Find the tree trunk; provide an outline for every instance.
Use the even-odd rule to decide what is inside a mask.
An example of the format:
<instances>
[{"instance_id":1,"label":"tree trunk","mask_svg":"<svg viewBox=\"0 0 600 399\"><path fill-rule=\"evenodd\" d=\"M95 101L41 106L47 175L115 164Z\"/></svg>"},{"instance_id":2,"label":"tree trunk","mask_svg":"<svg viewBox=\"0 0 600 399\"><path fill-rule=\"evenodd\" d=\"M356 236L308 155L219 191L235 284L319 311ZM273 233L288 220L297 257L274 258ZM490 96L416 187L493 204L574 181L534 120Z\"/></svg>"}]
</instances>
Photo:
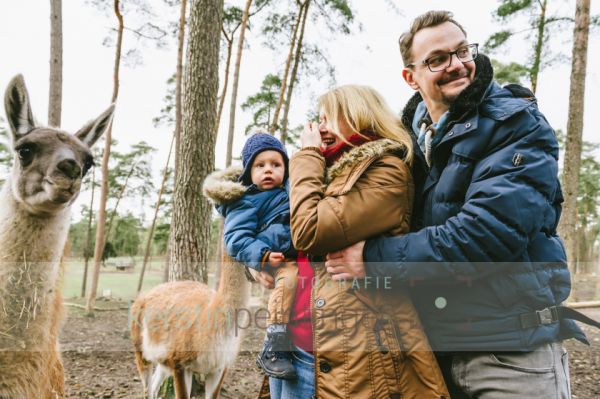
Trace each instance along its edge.
<instances>
[{"instance_id":1,"label":"tree trunk","mask_svg":"<svg viewBox=\"0 0 600 399\"><path fill-rule=\"evenodd\" d=\"M286 62L280 91L277 104L275 108L272 122L269 130L271 134L274 134L276 130L277 130L280 110L282 106L286 91L289 71L290 69L295 46L296 46L296 41L298 29L301 24L304 9L308 7L308 0L304 3L298 3L298 14L293 28L293 32L289 50Z\"/></svg>"},{"instance_id":2,"label":"tree trunk","mask_svg":"<svg viewBox=\"0 0 600 399\"><path fill-rule=\"evenodd\" d=\"M227 90L229 73L233 41L233 37L229 38L224 30L223 33L227 42L227 52L225 68L223 85L219 100L217 115L215 130L215 136L217 136L221 118L223 108L226 94Z\"/></svg>"},{"instance_id":3,"label":"tree trunk","mask_svg":"<svg viewBox=\"0 0 600 399\"><path fill-rule=\"evenodd\" d=\"M183 66L183 50L185 46L185 28L187 5L187 0L181 0L180 16L178 30L178 48L176 65L175 86L176 84L175 97L175 127L174 132L175 150L175 159L173 175L175 180L177 175L178 159L177 149L179 148L181 132L182 108L181 99L182 101L182 88ZM168 247L167 243L167 252L164 278L164 282L168 281L169 260L170 260Z\"/></svg>"},{"instance_id":4,"label":"tree trunk","mask_svg":"<svg viewBox=\"0 0 600 399\"><path fill-rule=\"evenodd\" d=\"M50 52L50 70L49 93L48 122L48 126L60 127L61 123L62 86L62 8L62 0L50 0L51 16L51 32L50 39L51 43Z\"/></svg>"},{"instance_id":5,"label":"tree trunk","mask_svg":"<svg viewBox=\"0 0 600 399\"><path fill-rule=\"evenodd\" d=\"M175 139L175 135L173 135L170 146L168 157L166 162L161 185L159 191L154 213L149 232L144 254L144 257L140 273L137 290L138 294L141 291L145 272L148 261L150 255L151 245L158 213L159 212L162 195L167 181L168 175L168 167L173 149Z\"/></svg>"},{"instance_id":6,"label":"tree trunk","mask_svg":"<svg viewBox=\"0 0 600 399\"><path fill-rule=\"evenodd\" d=\"M187 0L181 0L181 6L178 33L178 45L177 56L176 75L175 79L176 83L175 104L175 148L179 148L181 132L182 106L181 102L183 66L183 51L185 43L185 21ZM177 176L178 155L176 151L175 158L174 176Z\"/></svg>"},{"instance_id":7,"label":"tree trunk","mask_svg":"<svg viewBox=\"0 0 600 399\"><path fill-rule=\"evenodd\" d=\"M564 203L561 221L559 228L560 234L564 240L568 259L573 273L576 262L576 243L577 201L580 171L585 91L588 39L590 20L589 16L590 0L577 0L572 57L572 66L570 86L569 105L565 151L565 156L562 179L564 196Z\"/></svg>"},{"instance_id":8,"label":"tree trunk","mask_svg":"<svg viewBox=\"0 0 600 399\"><path fill-rule=\"evenodd\" d=\"M210 223L212 207L200 193L204 179L214 169L214 148L215 142L214 129L216 121L216 97L218 89L218 70L220 35L223 12L223 0L195 0L191 2L188 40L183 99L184 109L180 145L177 149L179 166L175 182L173 200L173 212L169 237L170 249L169 280L181 280L185 279L207 281L207 258L210 241Z\"/></svg>"},{"instance_id":9,"label":"tree trunk","mask_svg":"<svg viewBox=\"0 0 600 399\"><path fill-rule=\"evenodd\" d=\"M88 225L87 229L85 245L84 254L84 268L82 285L81 296L83 298L85 297L87 280L90 252L91 237L93 214L93 208L95 188L95 168L92 168L91 187L91 196L88 217Z\"/></svg>"},{"instance_id":10,"label":"tree trunk","mask_svg":"<svg viewBox=\"0 0 600 399\"><path fill-rule=\"evenodd\" d=\"M115 217L117 213L118 206L122 198L127 187L128 181L133 173L136 166L138 165L136 161L131 167L126 177L123 185L117 197L114 209L112 211L109 218L109 221L105 230L105 241L108 240L109 235L111 231L112 225Z\"/></svg>"},{"instance_id":11,"label":"tree trunk","mask_svg":"<svg viewBox=\"0 0 600 399\"><path fill-rule=\"evenodd\" d=\"M105 234L106 212L106 206L108 194L108 165L112 140L112 130L113 122L111 121L105 136L105 144L102 162L102 172L101 193L97 221L96 238L94 250L94 265L91 288L86 303L86 311L88 315L93 315L93 311L97 292L100 267L105 244L104 240ZM123 21L123 17L119 9L120 0L114 0L114 12L118 22L117 37L115 57L113 77L113 88L112 103L116 102L119 90L119 73L121 57L122 43L124 25Z\"/></svg>"},{"instance_id":12,"label":"tree trunk","mask_svg":"<svg viewBox=\"0 0 600 399\"><path fill-rule=\"evenodd\" d=\"M307 0L304 6L304 12L302 18L302 25L298 42L290 81L284 108L284 114L282 119L281 140L285 145L287 139L288 117L291 104L291 101L298 70L302 55L302 50L303 40L306 22L308 15L308 11L311 0Z\"/></svg>"},{"instance_id":13,"label":"tree trunk","mask_svg":"<svg viewBox=\"0 0 600 399\"><path fill-rule=\"evenodd\" d=\"M237 57L234 69L230 109L230 114L228 136L228 141L226 157L226 164L230 166L232 158L232 150L234 133L235 123L235 116L239 76L244 39L249 13L252 0L247 0L242 17L242 22L240 30L240 35L238 41Z\"/></svg>"},{"instance_id":14,"label":"tree trunk","mask_svg":"<svg viewBox=\"0 0 600 399\"><path fill-rule=\"evenodd\" d=\"M540 17L538 21L538 32L536 45L534 51L534 61L530 71L530 75L531 87L533 93L536 94L537 84L537 80L540 68L543 48L544 38L545 32L546 20L547 0L544 0L541 6L541 12Z\"/></svg>"}]
</instances>

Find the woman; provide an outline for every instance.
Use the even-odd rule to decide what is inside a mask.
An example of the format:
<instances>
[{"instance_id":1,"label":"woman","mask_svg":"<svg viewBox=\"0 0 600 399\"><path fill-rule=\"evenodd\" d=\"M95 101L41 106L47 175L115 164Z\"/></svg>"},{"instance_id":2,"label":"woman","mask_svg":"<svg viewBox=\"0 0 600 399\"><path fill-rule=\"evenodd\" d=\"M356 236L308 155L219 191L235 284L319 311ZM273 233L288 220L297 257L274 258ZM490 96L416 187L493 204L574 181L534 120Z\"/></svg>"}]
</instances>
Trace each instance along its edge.
<instances>
[{"instance_id":1,"label":"woman","mask_svg":"<svg viewBox=\"0 0 600 399\"><path fill-rule=\"evenodd\" d=\"M412 140L403 128L399 119L375 90L365 86L347 85L332 90L319 98L320 123L307 123L301 138L303 148L290 160L290 197L292 239L299 252L299 276L294 309L289 329L294 346L293 359L298 376L296 381L271 380L271 398L309 398L314 394L319 398L449 398L440 370L431 351L415 310L405 288L395 286L390 280L343 280L347 275L326 269L322 262L325 255L370 237L382 234L399 235L409 231L414 188L410 171L412 156Z\"/></svg>"}]
</instances>

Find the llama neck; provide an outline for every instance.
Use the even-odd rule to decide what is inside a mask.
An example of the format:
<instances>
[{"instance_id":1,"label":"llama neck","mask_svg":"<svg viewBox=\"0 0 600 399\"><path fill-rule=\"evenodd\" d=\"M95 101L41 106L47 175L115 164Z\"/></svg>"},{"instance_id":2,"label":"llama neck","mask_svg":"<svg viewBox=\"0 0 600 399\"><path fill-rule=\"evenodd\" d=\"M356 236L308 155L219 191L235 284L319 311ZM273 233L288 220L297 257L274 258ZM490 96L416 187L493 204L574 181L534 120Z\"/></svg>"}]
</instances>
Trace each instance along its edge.
<instances>
[{"instance_id":1,"label":"llama neck","mask_svg":"<svg viewBox=\"0 0 600 399\"><path fill-rule=\"evenodd\" d=\"M245 275L244 266L226 255L222 258L221 267L221 275L217 292L217 296L222 304L230 307L234 309L241 309L246 307L250 293L250 284Z\"/></svg>"},{"instance_id":2,"label":"llama neck","mask_svg":"<svg viewBox=\"0 0 600 399\"><path fill-rule=\"evenodd\" d=\"M35 216L26 211L13 197L9 182L6 183L0 192L0 231L0 262L55 262L60 260L68 231L70 220L70 211L66 209L56 215L48 216Z\"/></svg>"},{"instance_id":3,"label":"llama neck","mask_svg":"<svg viewBox=\"0 0 600 399\"><path fill-rule=\"evenodd\" d=\"M13 198L9 182L0 191L0 271L0 300L3 306L0 316L0 349L11 350L15 348L33 350L41 342L40 338L47 335L53 312L51 311L56 293L62 253L68 230L69 220L68 209L51 217L36 217L25 211Z\"/></svg>"}]
</instances>

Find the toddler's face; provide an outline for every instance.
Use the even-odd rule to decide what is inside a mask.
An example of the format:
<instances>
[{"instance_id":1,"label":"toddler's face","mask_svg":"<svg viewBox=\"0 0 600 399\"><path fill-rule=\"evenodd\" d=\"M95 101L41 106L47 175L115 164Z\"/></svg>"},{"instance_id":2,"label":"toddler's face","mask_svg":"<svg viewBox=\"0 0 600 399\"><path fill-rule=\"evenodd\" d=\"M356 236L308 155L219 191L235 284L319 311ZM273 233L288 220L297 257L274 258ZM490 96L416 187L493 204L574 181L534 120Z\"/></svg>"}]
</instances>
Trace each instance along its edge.
<instances>
[{"instance_id":1,"label":"toddler's face","mask_svg":"<svg viewBox=\"0 0 600 399\"><path fill-rule=\"evenodd\" d=\"M253 162L251 170L251 177L252 183L256 185L261 190L268 190L282 185L285 173L285 166L282 154L277 151L271 150L261 152L257 155Z\"/></svg>"}]
</instances>

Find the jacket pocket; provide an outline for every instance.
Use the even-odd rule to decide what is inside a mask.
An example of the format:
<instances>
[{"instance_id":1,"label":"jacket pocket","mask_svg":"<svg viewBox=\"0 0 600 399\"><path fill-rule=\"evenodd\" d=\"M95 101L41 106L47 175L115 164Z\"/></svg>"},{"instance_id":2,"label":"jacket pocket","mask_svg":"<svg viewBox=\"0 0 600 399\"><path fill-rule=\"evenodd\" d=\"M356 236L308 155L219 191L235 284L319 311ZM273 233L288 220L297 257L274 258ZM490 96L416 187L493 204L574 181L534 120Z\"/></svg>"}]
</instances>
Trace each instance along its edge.
<instances>
[{"instance_id":1,"label":"jacket pocket","mask_svg":"<svg viewBox=\"0 0 600 399\"><path fill-rule=\"evenodd\" d=\"M352 290L353 294L370 310L371 314L369 318L370 322L366 327L372 330L366 336L373 336L374 342L369 346L373 348L372 356L378 358L381 366L381 370L387 381L395 381L395 384L389 387L390 392L397 392L402 385L401 380L404 373L405 361L405 357L400 338L401 333L395 321L388 315L381 313L380 303L382 298L373 298L371 293L362 292L358 290Z\"/></svg>"},{"instance_id":2,"label":"jacket pocket","mask_svg":"<svg viewBox=\"0 0 600 399\"><path fill-rule=\"evenodd\" d=\"M384 316L376 319L373 328L375 339L375 348L379 355L384 368L384 372L388 381L396 381L396 385L389 387L392 392L397 391L401 385L400 381L404 374L405 360L399 336L400 332L397 325L390 319Z\"/></svg>"}]
</instances>

